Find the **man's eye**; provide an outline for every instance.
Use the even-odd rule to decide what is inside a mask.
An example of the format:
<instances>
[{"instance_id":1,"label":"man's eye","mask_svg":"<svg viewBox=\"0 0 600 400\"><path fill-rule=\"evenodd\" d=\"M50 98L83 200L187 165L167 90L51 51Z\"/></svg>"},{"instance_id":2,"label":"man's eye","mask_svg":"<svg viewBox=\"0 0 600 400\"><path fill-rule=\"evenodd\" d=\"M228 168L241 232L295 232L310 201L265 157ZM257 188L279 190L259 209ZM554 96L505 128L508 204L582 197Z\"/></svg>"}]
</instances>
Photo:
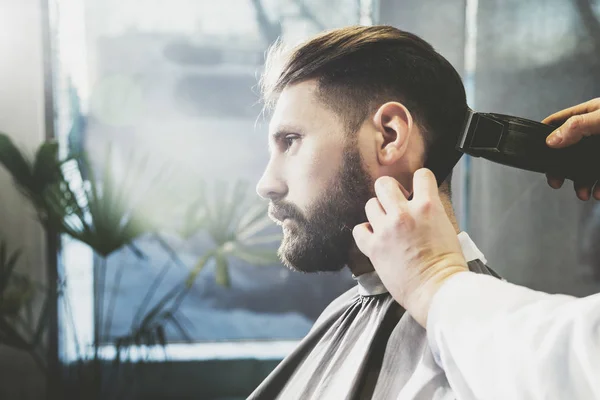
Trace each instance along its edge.
<instances>
[{"instance_id":1,"label":"man's eye","mask_svg":"<svg viewBox=\"0 0 600 400\"><path fill-rule=\"evenodd\" d=\"M285 146L286 149L290 148L297 139L299 139L300 138L296 135L289 135L283 138L283 142Z\"/></svg>"}]
</instances>

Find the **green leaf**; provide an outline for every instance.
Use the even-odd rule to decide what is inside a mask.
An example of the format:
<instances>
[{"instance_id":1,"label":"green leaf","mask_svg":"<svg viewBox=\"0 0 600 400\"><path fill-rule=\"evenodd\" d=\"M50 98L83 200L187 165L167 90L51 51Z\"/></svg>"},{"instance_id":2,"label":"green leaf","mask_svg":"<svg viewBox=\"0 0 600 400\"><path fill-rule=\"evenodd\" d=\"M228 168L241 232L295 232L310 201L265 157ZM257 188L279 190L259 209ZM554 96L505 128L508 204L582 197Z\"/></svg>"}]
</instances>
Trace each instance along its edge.
<instances>
[{"instance_id":1,"label":"green leaf","mask_svg":"<svg viewBox=\"0 0 600 400\"><path fill-rule=\"evenodd\" d=\"M188 342L192 342L192 339L190 335L173 313L166 313L167 314L166 316L168 320L172 322L176 330L178 330L182 338L184 339Z\"/></svg>"},{"instance_id":2,"label":"green leaf","mask_svg":"<svg viewBox=\"0 0 600 400\"><path fill-rule=\"evenodd\" d=\"M7 135L0 132L0 162L6 169L18 185L22 187L29 195L33 194L32 170L30 164L26 159L22 152L18 149Z\"/></svg>"},{"instance_id":3,"label":"green leaf","mask_svg":"<svg viewBox=\"0 0 600 400\"><path fill-rule=\"evenodd\" d=\"M261 266L279 264L281 261L278 256L276 252L271 249L256 248L244 246L240 244L236 244L229 252L230 255L245 261L253 265Z\"/></svg>"},{"instance_id":4,"label":"green leaf","mask_svg":"<svg viewBox=\"0 0 600 400\"><path fill-rule=\"evenodd\" d=\"M48 326L49 322L50 310L49 308L50 304L53 300L48 295L44 300L43 304L42 309L38 318L37 326L34 334L32 340L32 345L37 346L40 342L42 338L43 334L46 330Z\"/></svg>"},{"instance_id":5,"label":"green leaf","mask_svg":"<svg viewBox=\"0 0 600 400\"><path fill-rule=\"evenodd\" d=\"M155 332L154 330L150 330L144 333L145 344L149 347L151 347L155 345L156 343Z\"/></svg>"},{"instance_id":6,"label":"green leaf","mask_svg":"<svg viewBox=\"0 0 600 400\"><path fill-rule=\"evenodd\" d=\"M171 210L176 191L170 188L170 181L166 175L167 168L160 169L156 177L148 177L148 157L136 158L131 156L125 166L123 178L119 176L115 168L113 153L109 145L106 151L103 163L97 171L90 161L86 152L82 153L70 163L63 163L63 178L61 182L52 185L44 193L48 224L91 247L100 256L107 257L115 251L129 245L140 236L157 231L161 226L156 215L160 215L160 222L169 221L166 210ZM82 181L80 167L87 171L87 181Z\"/></svg>"},{"instance_id":7,"label":"green leaf","mask_svg":"<svg viewBox=\"0 0 600 400\"><path fill-rule=\"evenodd\" d=\"M245 199L247 192L247 182L236 181L231 189L224 199L222 199L222 219L221 223L224 229L227 233L231 232L233 222L240 213L240 206L245 204ZM231 236L232 235L226 234L225 236L228 241Z\"/></svg>"},{"instance_id":8,"label":"green leaf","mask_svg":"<svg viewBox=\"0 0 600 400\"><path fill-rule=\"evenodd\" d=\"M262 202L257 202L249 208L240 219L238 225L236 232L238 236L243 234L248 228L257 222L268 218L267 214L268 206Z\"/></svg>"},{"instance_id":9,"label":"green leaf","mask_svg":"<svg viewBox=\"0 0 600 400\"><path fill-rule=\"evenodd\" d=\"M137 258L143 260L147 260L148 258L148 256L140 249L134 244L133 243L129 243L127 246Z\"/></svg>"},{"instance_id":10,"label":"green leaf","mask_svg":"<svg viewBox=\"0 0 600 400\"><path fill-rule=\"evenodd\" d=\"M280 232L276 234L259 236L252 236L244 240L240 240L240 243L246 246L263 245L268 244L272 244L281 242L283 236Z\"/></svg>"},{"instance_id":11,"label":"green leaf","mask_svg":"<svg viewBox=\"0 0 600 400\"><path fill-rule=\"evenodd\" d=\"M187 208L183 218L183 225L180 230L179 235L185 240L190 238L207 225L208 219L208 213L206 208L205 199L202 197L194 202Z\"/></svg>"},{"instance_id":12,"label":"green leaf","mask_svg":"<svg viewBox=\"0 0 600 400\"><path fill-rule=\"evenodd\" d=\"M173 298L179 294L182 290L178 285L172 289L159 300L155 306L150 310L142 320L138 329L139 330L143 329L149 325L153 322L155 317L161 313L165 307Z\"/></svg>"},{"instance_id":13,"label":"green leaf","mask_svg":"<svg viewBox=\"0 0 600 400\"><path fill-rule=\"evenodd\" d=\"M158 342L163 348L166 347L167 343L165 331L164 327L162 325L158 325L156 328L156 336L158 340Z\"/></svg>"},{"instance_id":14,"label":"green leaf","mask_svg":"<svg viewBox=\"0 0 600 400\"><path fill-rule=\"evenodd\" d=\"M11 279L18 260L20 256L20 250L15 251L11 256L7 256L6 244L4 241L0 243L0 303L3 299L3 296L8 285Z\"/></svg>"},{"instance_id":15,"label":"green leaf","mask_svg":"<svg viewBox=\"0 0 600 400\"><path fill-rule=\"evenodd\" d=\"M257 202L255 196L250 196L253 200L249 205L246 200L249 196L248 186L246 182L238 181L228 187L223 181L217 181L214 186L214 193L205 201L206 219L206 229L214 244L213 254L215 258L215 280L223 286L230 287L230 281L228 257L233 256L252 264L261 265L272 265L280 262L274 249L261 248L256 245L270 244L281 240L281 235L258 235L266 228L273 225L267 214L267 206L263 201ZM190 273L186 284L189 288L198 274L210 258L204 255Z\"/></svg>"},{"instance_id":16,"label":"green leaf","mask_svg":"<svg viewBox=\"0 0 600 400\"><path fill-rule=\"evenodd\" d=\"M203 269L209 260L215 255L216 251L209 251L205 255L201 257L194 267L190 272L187 278L185 283L186 287L190 288L193 284L197 276Z\"/></svg>"},{"instance_id":17,"label":"green leaf","mask_svg":"<svg viewBox=\"0 0 600 400\"><path fill-rule=\"evenodd\" d=\"M50 141L42 143L39 147L34 160L33 169L33 181L40 190L37 194L40 198L44 190L47 185L58 182L62 179L62 174L60 168L60 163L58 159L58 154L59 146L57 141Z\"/></svg>"},{"instance_id":18,"label":"green leaf","mask_svg":"<svg viewBox=\"0 0 600 400\"><path fill-rule=\"evenodd\" d=\"M230 278L228 268L228 263L226 257L220 252L215 255L216 266L215 267L215 274L216 282L220 285L226 287L230 287Z\"/></svg>"}]
</instances>

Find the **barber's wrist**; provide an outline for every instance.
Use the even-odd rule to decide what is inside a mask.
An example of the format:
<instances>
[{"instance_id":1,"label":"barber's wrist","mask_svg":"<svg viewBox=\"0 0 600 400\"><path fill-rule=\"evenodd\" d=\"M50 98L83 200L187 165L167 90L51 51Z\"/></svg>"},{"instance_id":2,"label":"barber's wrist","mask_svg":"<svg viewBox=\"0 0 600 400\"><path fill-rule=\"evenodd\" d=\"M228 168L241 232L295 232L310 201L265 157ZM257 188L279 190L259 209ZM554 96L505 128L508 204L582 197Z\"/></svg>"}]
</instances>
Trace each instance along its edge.
<instances>
[{"instance_id":1,"label":"barber's wrist","mask_svg":"<svg viewBox=\"0 0 600 400\"><path fill-rule=\"evenodd\" d=\"M414 291L412 295L407 297L404 306L408 313L422 326L426 328L430 309L434 298L441 288L452 278L464 272L469 272L467 265L459 263L445 266L434 273L426 280L422 284L418 289Z\"/></svg>"}]
</instances>

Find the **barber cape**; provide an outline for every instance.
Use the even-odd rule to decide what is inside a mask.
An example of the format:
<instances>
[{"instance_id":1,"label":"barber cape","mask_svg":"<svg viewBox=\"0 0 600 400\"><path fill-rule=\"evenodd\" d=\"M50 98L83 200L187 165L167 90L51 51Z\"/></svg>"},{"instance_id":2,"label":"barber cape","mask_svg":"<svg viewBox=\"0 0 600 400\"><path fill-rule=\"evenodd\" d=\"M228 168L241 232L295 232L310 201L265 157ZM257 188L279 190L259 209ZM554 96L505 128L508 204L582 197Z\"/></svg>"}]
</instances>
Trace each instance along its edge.
<instances>
[{"instance_id":1,"label":"barber cape","mask_svg":"<svg viewBox=\"0 0 600 400\"><path fill-rule=\"evenodd\" d=\"M252 400L307 400L311 399L328 400L351 400L430 399L443 400L455 398L443 370L436 363L427 342L426 332L390 295L375 272L354 277L358 285L344 293L330 304L316 321L308 334L291 354L285 358L248 398ZM486 259L464 231L458 235L470 271L499 277L485 265Z\"/></svg>"}]
</instances>

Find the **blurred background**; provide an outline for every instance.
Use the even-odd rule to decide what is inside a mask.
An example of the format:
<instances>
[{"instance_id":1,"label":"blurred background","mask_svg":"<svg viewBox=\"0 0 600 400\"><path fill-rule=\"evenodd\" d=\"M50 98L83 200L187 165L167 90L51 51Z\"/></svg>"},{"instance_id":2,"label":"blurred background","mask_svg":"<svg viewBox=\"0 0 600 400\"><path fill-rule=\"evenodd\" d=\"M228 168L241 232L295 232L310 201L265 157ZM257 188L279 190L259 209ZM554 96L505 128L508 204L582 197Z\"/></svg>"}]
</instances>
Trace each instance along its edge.
<instances>
[{"instance_id":1,"label":"blurred background","mask_svg":"<svg viewBox=\"0 0 600 400\"><path fill-rule=\"evenodd\" d=\"M355 284L349 273L306 275L287 270L274 257L280 232L265 217L265 204L257 200L253 190L267 162L267 121L262 117L257 85L268 46L278 38L293 45L323 30L350 25L388 24L420 35L450 61L462 75L471 108L540 120L556 110L600 96L600 0L335 0L329 1L301 0L0 0L0 133L1 156L11 161L0 172L0 399L244 399L308 331L328 302ZM464 156L453 175L454 203L462 230L467 231L486 256L489 265L509 281L547 292L584 296L600 290L600 205L577 200L570 181L557 192L547 186L544 176Z\"/></svg>"}]
</instances>

